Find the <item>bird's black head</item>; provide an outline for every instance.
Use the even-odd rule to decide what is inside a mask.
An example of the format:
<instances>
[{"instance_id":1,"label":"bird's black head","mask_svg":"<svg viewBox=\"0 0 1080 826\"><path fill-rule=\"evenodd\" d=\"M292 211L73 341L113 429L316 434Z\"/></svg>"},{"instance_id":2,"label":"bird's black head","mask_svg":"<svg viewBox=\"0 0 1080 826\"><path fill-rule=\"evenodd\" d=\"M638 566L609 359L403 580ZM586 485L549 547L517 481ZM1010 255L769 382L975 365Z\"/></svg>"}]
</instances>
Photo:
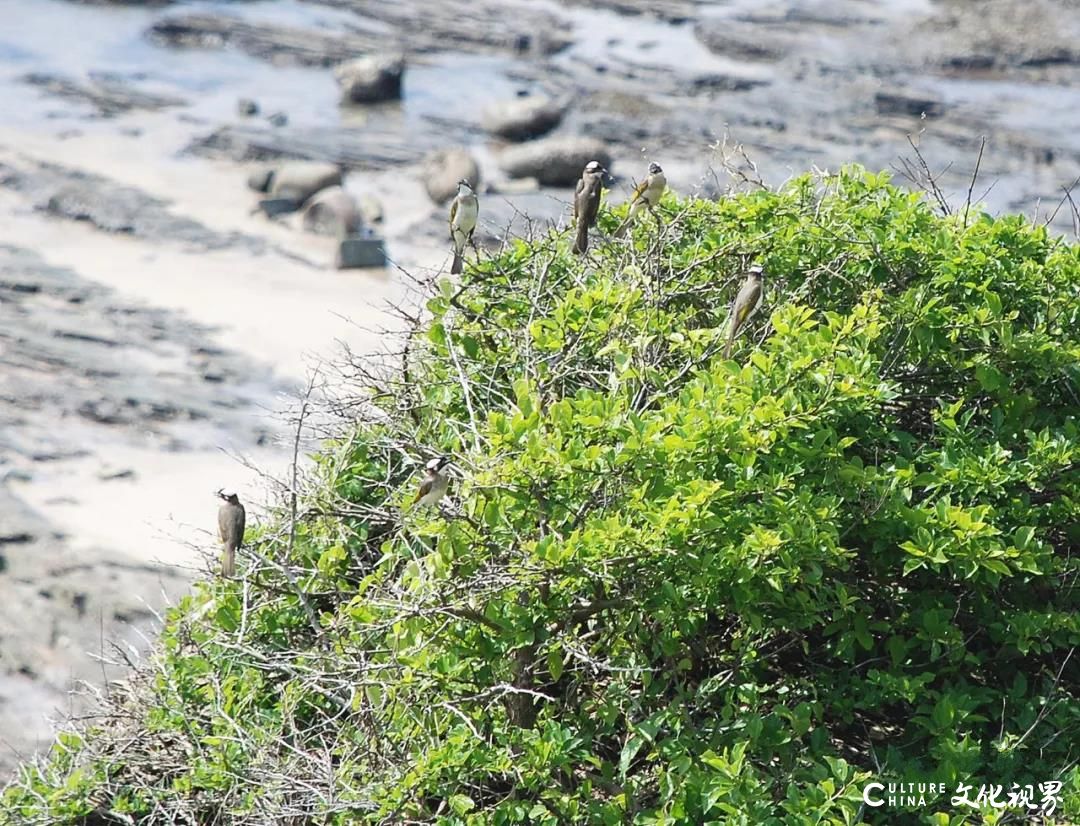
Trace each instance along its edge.
<instances>
[{"instance_id":1,"label":"bird's black head","mask_svg":"<svg viewBox=\"0 0 1080 826\"><path fill-rule=\"evenodd\" d=\"M440 471L450 463L451 459L447 456L440 456L442 457L437 457L429 461L426 466L427 470L431 472L436 472Z\"/></svg>"},{"instance_id":2,"label":"bird's black head","mask_svg":"<svg viewBox=\"0 0 1080 826\"><path fill-rule=\"evenodd\" d=\"M653 162L649 164L648 170L650 174L658 174L663 172L662 167L657 163Z\"/></svg>"},{"instance_id":3,"label":"bird's black head","mask_svg":"<svg viewBox=\"0 0 1080 826\"><path fill-rule=\"evenodd\" d=\"M228 503L236 505L240 503L237 493L225 493L223 489L219 489L216 494L219 498Z\"/></svg>"}]
</instances>

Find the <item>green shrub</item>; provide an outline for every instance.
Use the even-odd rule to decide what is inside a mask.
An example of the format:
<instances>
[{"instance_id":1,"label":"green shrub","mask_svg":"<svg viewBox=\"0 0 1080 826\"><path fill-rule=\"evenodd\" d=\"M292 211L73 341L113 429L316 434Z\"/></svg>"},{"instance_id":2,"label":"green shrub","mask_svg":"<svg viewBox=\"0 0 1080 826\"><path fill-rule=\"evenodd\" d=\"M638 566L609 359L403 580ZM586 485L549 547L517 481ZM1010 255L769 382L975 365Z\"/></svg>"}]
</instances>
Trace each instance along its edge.
<instances>
[{"instance_id":1,"label":"green shrub","mask_svg":"<svg viewBox=\"0 0 1080 826\"><path fill-rule=\"evenodd\" d=\"M1057 822L1079 816L1080 668L1080 597L1080 249L1017 217L938 216L926 201L856 167L714 202L667 199L659 217L640 220L629 244L599 242L586 260L571 256L565 233L518 242L428 296L427 314L339 438L316 457L321 481L303 500L295 527L286 511L240 582L207 582L170 615L153 668L138 676L109 721L57 746L47 762L25 769L3 798L13 823L65 823L99 805L140 823L799 824L999 822L999 814L952 807L947 795L916 811L862 810L862 788L871 777L947 784L1064 782ZM724 360L726 308L750 259L766 266L765 305ZM424 460L449 453L459 473L444 513L406 508ZM601 214L601 231L617 224L619 211Z\"/></svg>"}]
</instances>

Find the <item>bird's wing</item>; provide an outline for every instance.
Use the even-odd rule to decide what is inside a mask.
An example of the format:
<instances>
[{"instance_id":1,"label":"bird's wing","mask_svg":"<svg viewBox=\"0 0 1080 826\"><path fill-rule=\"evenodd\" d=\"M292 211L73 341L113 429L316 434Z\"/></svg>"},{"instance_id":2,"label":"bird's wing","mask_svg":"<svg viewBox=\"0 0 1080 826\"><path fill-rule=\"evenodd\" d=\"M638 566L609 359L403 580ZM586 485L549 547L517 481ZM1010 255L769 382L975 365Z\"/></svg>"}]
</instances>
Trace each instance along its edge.
<instances>
[{"instance_id":1,"label":"bird's wing","mask_svg":"<svg viewBox=\"0 0 1080 826\"><path fill-rule=\"evenodd\" d=\"M587 221L590 226L594 225L598 214L602 190L602 181L600 176L596 176L591 182L586 195L586 217Z\"/></svg>"},{"instance_id":2,"label":"bird's wing","mask_svg":"<svg viewBox=\"0 0 1080 826\"><path fill-rule=\"evenodd\" d=\"M455 197L451 204L449 216L449 222L452 228L454 223L457 212L459 203L457 198Z\"/></svg>"},{"instance_id":3,"label":"bird's wing","mask_svg":"<svg viewBox=\"0 0 1080 826\"><path fill-rule=\"evenodd\" d=\"M586 186L586 180L584 176L578 180L575 189L575 194L573 203L574 209L574 217L577 218L581 209L579 205Z\"/></svg>"},{"instance_id":4,"label":"bird's wing","mask_svg":"<svg viewBox=\"0 0 1080 826\"><path fill-rule=\"evenodd\" d=\"M413 505L430 492L434 484L434 479L428 478L421 484L416 496L413 501Z\"/></svg>"},{"instance_id":5,"label":"bird's wing","mask_svg":"<svg viewBox=\"0 0 1080 826\"><path fill-rule=\"evenodd\" d=\"M761 286L757 283L752 283L744 286L737 298L736 305L736 312L737 314L736 323L741 325L755 308L760 298L761 292Z\"/></svg>"},{"instance_id":6,"label":"bird's wing","mask_svg":"<svg viewBox=\"0 0 1080 826\"><path fill-rule=\"evenodd\" d=\"M233 544L232 532L233 534L230 509L226 506L219 510L218 524L219 530L219 540L228 547Z\"/></svg>"},{"instance_id":7,"label":"bird's wing","mask_svg":"<svg viewBox=\"0 0 1080 826\"><path fill-rule=\"evenodd\" d=\"M629 200L633 203L640 199L649 185L650 180L647 176L643 181L637 184L634 189Z\"/></svg>"}]
</instances>

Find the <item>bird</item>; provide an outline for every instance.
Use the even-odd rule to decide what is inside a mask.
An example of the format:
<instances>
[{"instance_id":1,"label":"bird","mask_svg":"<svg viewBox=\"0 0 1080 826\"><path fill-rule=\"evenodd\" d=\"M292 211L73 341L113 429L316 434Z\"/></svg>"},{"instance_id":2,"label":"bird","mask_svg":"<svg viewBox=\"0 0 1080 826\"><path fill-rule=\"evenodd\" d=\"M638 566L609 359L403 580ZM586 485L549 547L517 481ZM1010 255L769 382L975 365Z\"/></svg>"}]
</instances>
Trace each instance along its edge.
<instances>
[{"instance_id":1,"label":"bird","mask_svg":"<svg viewBox=\"0 0 1080 826\"><path fill-rule=\"evenodd\" d=\"M453 260L451 268L451 274L460 274L463 269L463 252L466 244L471 242L478 218L478 197L467 179L463 179L458 182L458 191L451 203L449 217L449 229L453 247Z\"/></svg>"},{"instance_id":2,"label":"bird","mask_svg":"<svg viewBox=\"0 0 1080 826\"><path fill-rule=\"evenodd\" d=\"M667 187L666 178L660 165L654 162L649 164L648 174L644 180L636 186L630 198L630 209L625 219L615 231L615 237L622 237L629 227L642 207L647 207L651 210L657 206Z\"/></svg>"},{"instance_id":3,"label":"bird","mask_svg":"<svg viewBox=\"0 0 1080 826\"><path fill-rule=\"evenodd\" d=\"M598 161L593 160L586 165L576 186L574 200L574 214L577 224L577 231L573 251L582 256L588 249L588 231L595 224L599 210L603 181L604 169Z\"/></svg>"},{"instance_id":4,"label":"bird","mask_svg":"<svg viewBox=\"0 0 1080 826\"><path fill-rule=\"evenodd\" d=\"M761 265L756 264L751 266L731 308L728 338L724 353L724 358L729 357L736 336L746 323L757 311L762 303L763 283L763 269Z\"/></svg>"},{"instance_id":5,"label":"bird","mask_svg":"<svg viewBox=\"0 0 1080 826\"><path fill-rule=\"evenodd\" d=\"M424 478L410 507L418 505L427 506L437 505L447 492L449 480L448 476L444 471L451 460L447 457L438 457L427 462Z\"/></svg>"},{"instance_id":6,"label":"bird","mask_svg":"<svg viewBox=\"0 0 1080 826\"><path fill-rule=\"evenodd\" d=\"M223 545L222 568L222 576L231 578L235 573L235 555L242 545L244 540L246 513L236 493L225 494L223 490L217 490L216 495L224 501L218 512L218 522L219 538Z\"/></svg>"}]
</instances>

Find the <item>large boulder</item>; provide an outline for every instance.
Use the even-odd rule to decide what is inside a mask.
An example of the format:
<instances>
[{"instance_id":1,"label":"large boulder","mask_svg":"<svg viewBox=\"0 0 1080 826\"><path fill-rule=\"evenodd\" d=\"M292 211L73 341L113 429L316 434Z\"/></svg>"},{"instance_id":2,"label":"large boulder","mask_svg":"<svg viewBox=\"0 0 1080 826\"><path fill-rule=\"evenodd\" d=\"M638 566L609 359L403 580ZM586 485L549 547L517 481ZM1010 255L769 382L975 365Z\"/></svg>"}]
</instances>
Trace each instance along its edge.
<instances>
[{"instance_id":1,"label":"large boulder","mask_svg":"<svg viewBox=\"0 0 1080 826\"><path fill-rule=\"evenodd\" d=\"M369 103L399 99L402 95L402 78L404 70L404 59L399 55L370 55L340 64L335 70L335 77L340 87L343 101L351 103Z\"/></svg>"},{"instance_id":2,"label":"large boulder","mask_svg":"<svg viewBox=\"0 0 1080 826\"><path fill-rule=\"evenodd\" d=\"M455 147L436 151L430 154L422 162L421 179L430 198L437 204L441 205L446 203L454 197L457 191L458 182L463 179L468 180L475 190L480 184L480 172L477 162L465 148Z\"/></svg>"},{"instance_id":3,"label":"large boulder","mask_svg":"<svg viewBox=\"0 0 1080 826\"><path fill-rule=\"evenodd\" d=\"M532 96L499 102L485 110L482 119L483 128L495 135L516 141L527 140L541 136L554 128L561 122L565 109L563 105L552 99L544 96Z\"/></svg>"},{"instance_id":4,"label":"large boulder","mask_svg":"<svg viewBox=\"0 0 1080 826\"><path fill-rule=\"evenodd\" d=\"M317 161L293 161L282 164L274 170L270 179L268 191L273 197L291 199L300 205L317 192L331 186L340 186L343 179L342 170L336 164Z\"/></svg>"},{"instance_id":5,"label":"large boulder","mask_svg":"<svg viewBox=\"0 0 1080 826\"><path fill-rule=\"evenodd\" d=\"M605 144L595 138L558 136L534 141L505 149L499 156L499 165L506 174L513 178L534 177L543 186L573 186L580 177L586 164L594 159L606 167L610 166L611 156Z\"/></svg>"},{"instance_id":6,"label":"large boulder","mask_svg":"<svg viewBox=\"0 0 1080 826\"><path fill-rule=\"evenodd\" d=\"M302 225L305 230L319 234L341 237L358 232L363 223L357 204L351 195L339 186L332 186L318 192L308 200L304 207L302 215Z\"/></svg>"}]
</instances>

